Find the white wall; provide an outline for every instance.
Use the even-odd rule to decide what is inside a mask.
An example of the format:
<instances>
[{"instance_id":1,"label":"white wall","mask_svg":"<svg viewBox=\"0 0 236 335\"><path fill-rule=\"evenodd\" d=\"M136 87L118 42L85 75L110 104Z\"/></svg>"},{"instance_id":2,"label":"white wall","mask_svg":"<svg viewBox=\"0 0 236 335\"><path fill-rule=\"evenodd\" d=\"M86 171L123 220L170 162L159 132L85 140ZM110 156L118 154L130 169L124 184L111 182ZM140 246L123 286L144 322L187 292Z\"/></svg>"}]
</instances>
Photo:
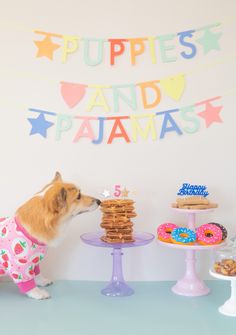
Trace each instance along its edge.
<instances>
[{"instance_id":1,"label":"white wall","mask_svg":"<svg viewBox=\"0 0 236 335\"><path fill-rule=\"evenodd\" d=\"M0 20L1 33L0 96L1 121L0 126L1 159L0 178L1 195L0 210L1 215L10 215L22 203L49 181L58 169L67 181L72 181L80 185L84 192L96 196L105 188L110 189L117 183L137 192L135 197L138 216L135 220L136 229L156 233L157 226L167 220L181 224L185 222L185 217L170 210L170 205L175 199L177 190L183 182L207 184L212 200L219 203L220 207L211 214L199 216L199 223L214 221L224 224L232 235L236 233L235 224L236 212L235 161L235 94L223 98L222 124L215 123L207 129L203 125L200 131L192 135L177 136L173 133L158 141L150 140L127 144L120 140L111 144L92 145L86 139L74 144L67 138L58 142L52 137L45 140L38 135L29 136L30 128L26 118L31 116L27 111L29 107L67 113L68 109L59 94L58 81L66 81L95 84L139 82L164 77L181 72L193 74L186 77L187 87L179 104L169 100L164 101L162 109L182 106L214 96L222 95L235 87L235 60L228 57L235 53L236 22L222 26L221 52L213 52L206 56L201 55L189 61L179 59L177 62L152 64L147 57L133 68L125 57L112 69L108 64L108 57L102 65L91 67L85 65L78 53L64 65L58 60L53 62L35 58L35 48L32 41L35 37L31 30L38 29L51 32L92 37L140 37L182 31L220 21L227 21L235 13L236 5L235 0L195 0L163 1L156 0L83 1L79 0L7 1L0 0L1 7ZM57 279L103 280L109 279L111 268L111 257L108 250L91 247L83 244L80 240L81 233L98 230L101 214L97 211L75 219L62 245L49 251L43 267L47 275ZM125 275L128 280L166 280L178 278L184 271L184 253L161 247L154 241L150 246L125 251L124 259ZM209 254L204 252L200 256L199 271L208 278ZM223 63L206 70L201 66L222 59ZM129 113L124 109L123 114Z\"/></svg>"}]
</instances>

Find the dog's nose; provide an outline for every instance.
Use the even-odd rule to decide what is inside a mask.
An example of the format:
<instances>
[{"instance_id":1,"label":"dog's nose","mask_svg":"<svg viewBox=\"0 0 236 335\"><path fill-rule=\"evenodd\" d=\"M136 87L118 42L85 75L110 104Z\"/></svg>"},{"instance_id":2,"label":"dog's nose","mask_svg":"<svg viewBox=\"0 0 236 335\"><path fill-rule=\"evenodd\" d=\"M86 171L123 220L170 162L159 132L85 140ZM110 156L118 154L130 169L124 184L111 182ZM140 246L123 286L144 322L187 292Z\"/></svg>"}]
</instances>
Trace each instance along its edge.
<instances>
[{"instance_id":1,"label":"dog's nose","mask_svg":"<svg viewBox=\"0 0 236 335\"><path fill-rule=\"evenodd\" d=\"M99 199L96 199L96 202L98 206L102 203L101 202Z\"/></svg>"}]
</instances>

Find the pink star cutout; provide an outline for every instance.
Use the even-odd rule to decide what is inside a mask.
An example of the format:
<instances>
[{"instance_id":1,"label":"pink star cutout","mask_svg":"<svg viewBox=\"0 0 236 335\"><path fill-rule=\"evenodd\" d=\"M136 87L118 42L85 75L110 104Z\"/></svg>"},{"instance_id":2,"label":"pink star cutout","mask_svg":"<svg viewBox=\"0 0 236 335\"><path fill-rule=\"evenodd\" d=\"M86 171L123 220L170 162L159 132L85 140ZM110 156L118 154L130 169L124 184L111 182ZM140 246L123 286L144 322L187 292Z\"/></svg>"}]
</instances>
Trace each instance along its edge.
<instances>
[{"instance_id":1,"label":"pink star cutout","mask_svg":"<svg viewBox=\"0 0 236 335\"><path fill-rule=\"evenodd\" d=\"M213 122L217 122L219 123L223 122L221 118L220 117L219 113L220 113L223 107L224 106L214 106L208 101L207 101L205 106L205 110L202 112L198 113L198 115L204 119L205 119L206 127L208 128Z\"/></svg>"}]
</instances>

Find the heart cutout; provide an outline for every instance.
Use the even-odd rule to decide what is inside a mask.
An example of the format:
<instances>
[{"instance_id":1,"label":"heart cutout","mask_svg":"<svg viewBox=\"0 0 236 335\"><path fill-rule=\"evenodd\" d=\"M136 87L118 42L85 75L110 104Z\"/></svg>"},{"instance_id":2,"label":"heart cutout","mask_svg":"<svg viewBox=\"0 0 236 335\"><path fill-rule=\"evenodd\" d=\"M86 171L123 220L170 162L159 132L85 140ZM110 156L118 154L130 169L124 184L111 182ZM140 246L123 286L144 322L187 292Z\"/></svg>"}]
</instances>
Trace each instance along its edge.
<instances>
[{"instance_id":1,"label":"heart cutout","mask_svg":"<svg viewBox=\"0 0 236 335\"><path fill-rule=\"evenodd\" d=\"M71 83L65 82L61 82L61 93L63 98L67 105L71 108L75 107L82 99L84 96L86 92L86 89L87 85L81 84Z\"/></svg>"},{"instance_id":2,"label":"heart cutout","mask_svg":"<svg viewBox=\"0 0 236 335\"><path fill-rule=\"evenodd\" d=\"M166 94L173 99L177 101L179 101L184 91L185 87L185 76L182 74L180 74L173 77L165 78L166 79L161 79L160 82L161 87Z\"/></svg>"}]
</instances>

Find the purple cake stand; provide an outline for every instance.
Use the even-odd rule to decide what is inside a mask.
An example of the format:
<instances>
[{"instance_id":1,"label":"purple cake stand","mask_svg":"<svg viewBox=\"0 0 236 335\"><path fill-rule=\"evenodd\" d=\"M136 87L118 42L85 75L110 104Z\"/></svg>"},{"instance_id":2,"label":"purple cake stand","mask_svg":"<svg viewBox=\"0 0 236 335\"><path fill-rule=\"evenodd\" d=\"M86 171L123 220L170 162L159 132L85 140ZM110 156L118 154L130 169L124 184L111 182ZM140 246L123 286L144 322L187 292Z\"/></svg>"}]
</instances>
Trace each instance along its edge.
<instances>
[{"instance_id":1,"label":"purple cake stand","mask_svg":"<svg viewBox=\"0 0 236 335\"><path fill-rule=\"evenodd\" d=\"M182 279L178 280L176 284L172 287L172 291L178 295L189 296L199 296L206 295L211 291L205 284L203 280L198 277L196 270L196 257L195 255L197 250L209 250L218 248L225 244L225 242L220 243L222 244L210 245L205 246L196 243L192 245L186 245L168 243L158 240L158 243L167 247L175 249L181 249L186 251L186 269L184 277ZM178 212L187 214L187 220L188 228L195 231L196 214L203 213L207 213L212 211L213 209L200 210L196 210L178 209L172 208Z\"/></svg>"},{"instance_id":2,"label":"purple cake stand","mask_svg":"<svg viewBox=\"0 0 236 335\"><path fill-rule=\"evenodd\" d=\"M150 243L154 239L154 235L144 232L136 232L132 234L136 242L126 243L107 243L101 240L101 238L104 234L104 232L92 232L90 233L86 233L81 236L82 241L90 245L99 247L114 248L111 254L113 257L113 267L111 280L107 286L101 291L102 294L108 296L117 297L128 296L134 294L134 290L128 286L124 279L123 275L122 266L122 248L127 248L134 247L143 246Z\"/></svg>"}]
</instances>

